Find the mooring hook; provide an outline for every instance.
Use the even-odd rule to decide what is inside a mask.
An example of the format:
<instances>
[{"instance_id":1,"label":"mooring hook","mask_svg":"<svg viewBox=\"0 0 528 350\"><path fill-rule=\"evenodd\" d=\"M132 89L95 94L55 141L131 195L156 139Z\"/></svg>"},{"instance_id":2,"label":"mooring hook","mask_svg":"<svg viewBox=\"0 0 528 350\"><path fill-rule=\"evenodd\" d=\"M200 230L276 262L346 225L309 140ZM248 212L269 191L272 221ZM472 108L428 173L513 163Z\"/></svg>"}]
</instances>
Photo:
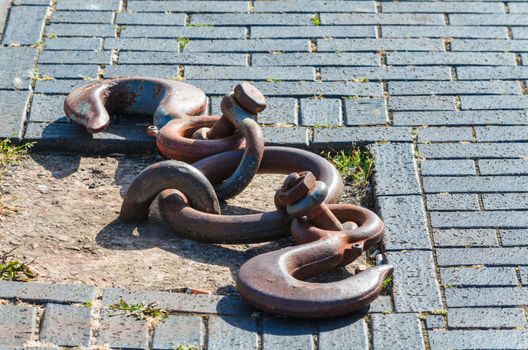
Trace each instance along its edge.
<instances>
[{"instance_id":1,"label":"mooring hook","mask_svg":"<svg viewBox=\"0 0 528 350\"><path fill-rule=\"evenodd\" d=\"M389 265L382 265L374 267L348 278L340 281L328 283L310 283L302 280L330 270L341 263L345 249L353 249L345 235L334 235L325 239L302 245L290 247L256 256L249 260L241 266L237 279L237 288L242 297L258 308L273 313L289 316L309 318L334 316L346 314L362 308L368 305L381 293L383 281L393 272L393 267ZM357 249L362 250L359 243Z\"/></svg>"},{"instance_id":2,"label":"mooring hook","mask_svg":"<svg viewBox=\"0 0 528 350\"><path fill-rule=\"evenodd\" d=\"M95 82L76 88L66 98L64 102L64 111L69 118L85 126L88 132L95 133L103 131L110 124L110 115L121 114L153 115L154 125L159 129L173 119L202 114L206 108L206 97L203 91L196 87L185 83L172 80L134 76L133 77L109 79Z\"/></svg>"}]
</instances>

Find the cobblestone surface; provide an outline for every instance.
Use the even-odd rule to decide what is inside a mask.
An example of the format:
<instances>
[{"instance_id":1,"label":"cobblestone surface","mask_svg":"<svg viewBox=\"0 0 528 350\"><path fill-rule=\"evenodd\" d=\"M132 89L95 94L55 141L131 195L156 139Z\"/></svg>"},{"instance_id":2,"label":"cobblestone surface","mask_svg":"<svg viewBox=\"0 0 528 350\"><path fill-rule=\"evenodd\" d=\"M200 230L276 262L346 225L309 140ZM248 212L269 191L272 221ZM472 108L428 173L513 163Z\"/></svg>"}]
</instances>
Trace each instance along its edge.
<instances>
[{"instance_id":1,"label":"cobblestone surface","mask_svg":"<svg viewBox=\"0 0 528 350\"><path fill-rule=\"evenodd\" d=\"M495 349L528 349L527 319L528 291L528 162L528 63L528 3L524 1L384 1L236 0L224 1L126 0L13 0L3 31L0 52L0 109L0 137L37 142L37 149L102 153L153 151L155 146L142 125L114 124L104 132L89 136L81 126L67 121L61 107L66 93L88 80L138 74L186 80L207 92L212 113L219 113L220 97L240 80L251 80L268 98L269 108L258 117L268 144L323 150L348 147L354 143L370 146L377 165L373 181L377 209L387 225L384 246L388 262L395 266L392 294L374 301L369 310L347 318L307 322L275 318L256 312L237 297L196 296L174 293L107 289L78 285L0 282L0 299L8 300L0 308L0 348L54 348L64 346L171 349L186 345L210 349L444 349L448 348ZM108 306L122 298L130 303L155 301L172 312L167 321L157 324L120 315L112 317Z\"/></svg>"}]
</instances>

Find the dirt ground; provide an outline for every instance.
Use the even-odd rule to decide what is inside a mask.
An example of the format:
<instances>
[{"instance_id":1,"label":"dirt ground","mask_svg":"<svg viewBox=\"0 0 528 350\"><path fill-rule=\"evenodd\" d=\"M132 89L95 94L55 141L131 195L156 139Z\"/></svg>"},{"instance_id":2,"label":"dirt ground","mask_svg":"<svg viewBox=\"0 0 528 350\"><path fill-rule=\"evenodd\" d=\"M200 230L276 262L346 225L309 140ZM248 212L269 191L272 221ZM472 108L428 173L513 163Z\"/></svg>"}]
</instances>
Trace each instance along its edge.
<instances>
[{"instance_id":1,"label":"dirt ground","mask_svg":"<svg viewBox=\"0 0 528 350\"><path fill-rule=\"evenodd\" d=\"M244 262L253 256L291 244L289 238L267 243L236 245L220 245L201 243L176 237L164 224L155 205L151 209L151 215L148 221L139 225L123 223L117 220L123 196L134 177L147 166L159 160L152 156L81 157L76 155L56 154L32 154L19 165L6 171L0 183L2 204L16 210L0 216L0 250L6 251L16 248L15 254L18 259L25 261L34 261L31 266L38 274L37 281L58 282L80 282L105 287L118 287L163 290L174 290L184 287L204 289L221 295L235 291L233 277ZM284 179L284 175L261 175L241 194L223 206L222 213L238 213L238 206L261 211L274 210L273 195ZM341 269L332 273L333 279L349 276L354 267L349 265L348 270ZM348 195L345 201L354 201L353 196Z\"/></svg>"}]
</instances>

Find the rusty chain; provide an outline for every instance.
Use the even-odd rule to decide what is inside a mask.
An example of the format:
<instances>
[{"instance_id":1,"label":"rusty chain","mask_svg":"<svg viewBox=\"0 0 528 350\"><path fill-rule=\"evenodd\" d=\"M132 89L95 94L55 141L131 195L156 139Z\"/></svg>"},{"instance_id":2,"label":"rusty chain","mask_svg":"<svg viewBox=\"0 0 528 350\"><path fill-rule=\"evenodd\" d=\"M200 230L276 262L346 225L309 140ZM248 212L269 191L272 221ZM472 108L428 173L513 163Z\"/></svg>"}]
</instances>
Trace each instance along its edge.
<instances>
[{"instance_id":1,"label":"rusty chain","mask_svg":"<svg viewBox=\"0 0 528 350\"><path fill-rule=\"evenodd\" d=\"M312 283L304 280L339 266L346 266L382 240L385 225L371 210L348 204L337 204L343 191L343 182L334 166L323 158L308 151L283 147L265 147L261 128L256 122L257 114L266 108L266 100L259 90L248 83L241 83L221 100L222 117L201 115L206 109L205 95L200 89L184 83L154 78L132 77L106 80L86 85L75 90L65 99L64 109L69 118L85 126L89 133L99 132L109 126L111 114L146 114L155 116L148 133L155 138L158 150L171 160L162 161L148 167L137 176L128 189L121 208L120 219L126 222L139 222L147 219L151 203L157 196L161 215L173 232L187 238L214 243L245 243L267 241L291 234L298 245L259 255L244 263L238 273L237 288L242 297L258 308L274 313L298 317L324 317L349 313L369 305L381 292L383 281L394 272L392 266L381 264L343 280L330 283ZM246 215L221 215L219 201L234 197L245 189L257 173L289 174L274 197L276 211Z\"/></svg>"}]
</instances>

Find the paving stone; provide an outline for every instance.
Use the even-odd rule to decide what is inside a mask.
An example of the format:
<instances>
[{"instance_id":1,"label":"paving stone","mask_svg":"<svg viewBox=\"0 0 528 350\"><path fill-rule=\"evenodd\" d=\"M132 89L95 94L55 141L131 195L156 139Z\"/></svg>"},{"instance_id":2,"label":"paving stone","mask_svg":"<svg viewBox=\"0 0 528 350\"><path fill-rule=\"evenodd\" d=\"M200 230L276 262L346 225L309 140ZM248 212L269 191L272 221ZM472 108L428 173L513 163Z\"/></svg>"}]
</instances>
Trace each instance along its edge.
<instances>
[{"instance_id":1,"label":"paving stone","mask_svg":"<svg viewBox=\"0 0 528 350\"><path fill-rule=\"evenodd\" d=\"M132 0L127 2L127 10L133 12L185 12L189 13L210 12L218 13L231 12L247 13L247 4L240 1L191 1L179 2L143 0Z\"/></svg>"},{"instance_id":2,"label":"paving stone","mask_svg":"<svg viewBox=\"0 0 528 350\"><path fill-rule=\"evenodd\" d=\"M5 346L21 346L32 339L36 329L36 310L34 307L26 306L4 305L0 305L0 345Z\"/></svg>"},{"instance_id":3,"label":"paving stone","mask_svg":"<svg viewBox=\"0 0 528 350\"><path fill-rule=\"evenodd\" d=\"M461 95L482 94L493 95L520 94L520 87L516 81L441 81L423 81L415 82L400 81L388 83L389 94L393 96L402 95L422 95L426 94L437 95Z\"/></svg>"},{"instance_id":4,"label":"paving stone","mask_svg":"<svg viewBox=\"0 0 528 350\"><path fill-rule=\"evenodd\" d=\"M32 103L29 118L30 121L35 122L45 122L50 123L54 122L65 123L70 122L63 112L63 108L65 96L57 95L59 96L38 95L34 95L32 99Z\"/></svg>"},{"instance_id":5,"label":"paving stone","mask_svg":"<svg viewBox=\"0 0 528 350\"><path fill-rule=\"evenodd\" d=\"M369 305L368 312L371 313L391 313L395 310L393 310L391 296L387 295L380 295Z\"/></svg>"},{"instance_id":6,"label":"paving stone","mask_svg":"<svg viewBox=\"0 0 528 350\"><path fill-rule=\"evenodd\" d=\"M472 128L468 127L451 128L441 127L430 127L418 129L418 141L437 142L443 142L466 141L471 141L473 137L472 134Z\"/></svg>"},{"instance_id":7,"label":"paving stone","mask_svg":"<svg viewBox=\"0 0 528 350\"><path fill-rule=\"evenodd\" d=\"M265 110L258 114L257 121L261 124L289 124L296 125L298 124L297 109L297 99L293 98L280 98L270 97L266 98L267 106ZM222 112L220 108L222 97L210 97L211 104L211 115L222 115ZM306 135L303 135L301 139L305 146L305 141Z\"/></svg>"},{"instance_id":8,"label":"paving stone","mask_svg":"<svg viewBox=\"0 0 528 350\"><path fill-rule=\"evenodd\" d=\"M478 288L449 288L445 289L446 300L449 307L494 307L498 306L509 307L515 307L526 304L528 300L528 288L520 287L487 288Z\"/></svg>"},{"instance_id":9,"label":"paving stone","mask_svg":"<svg viewBox=\"0 0 528 350\"><path fill-rule=\"evenodd\" d=\"M375 13L374 1L347 1L342 3L336 4L327 1L311 0L290 0L286 2L282 2L270 0L271 1L258 1L254 3L254 12L278 12L282 13L293 12L308 12L312 13L317 12L336 12L336 7L338 7L340 11L346 12Z\"/></svg>"},{"instance_id":10,"label":"paving stone","mask_svg":"<svg viewBox=\"0 0 528 350\"><path fill-rule=\"evenodd\" d=\"M383 13L450 13L450 24L454 24L451 20L452 13L471 13L472 15L476 13L504 13L504 8L501 3L464 2L384 2L382 5L382 9Z\"/></svg>"},{"instance_id":11,"label":"paving stone","mask_svg":"<svg viewBox=\"0 0 528 350\"><path fill-rule=\"evenodd\" d=\"M157 38L176 39L182 37L192 39L231 39L244 39L246 36L246 32L245 28L237 27L194 27L172 26L145 26L137 25L135 26L127 26L121 33L121 38Z\"/></svg>"},{"instance_id":12,"label":"paving stone","mask_svg":"<svg viewBox=\"0 0 528 350\"><path fill-rule=\"evenodd\" d=\"M17 6L25 5L36 6L47 6L49 5L49 1L47 0L14 0L12 3L12 5Z\"/></svg>"},{"instance_id":13,"label":"paving stone","mask_svg":"<svg viewBox=\"0 0 528 350\"><path fill-rule=\"evenodd\" d=\"M93 79L97 77L98 73L99 65L49 65L39 65L38 73L42 77L52 77L56 79Z\"/></svg>"},{"instance_id":14,"label":"paving stone","mask_svg":"<svg viewBox=\"0 0 528 350\"><path fill-rule=\"evenodd\" d=\"M444 110L451 111L455 109L455 99L451 96L397 96L395 97L389 97L388 102L389 109L395 111L427 111ZM408 114L406 113L402 115Z\"/></svg>"},{"instance_id":15,"label":"paving stone","mask_svg":"<svg viewBox=\"0 0 528 350\"><path fill-rule=\"evenodd\" d=\"M101 39L92 37L56 37L58 38L46 39L45 46L46 50L55 50L60 51L64 50L85 51L91 51L98 50L101 44Z\"/></svg>"},{"instance_id":16,"label":"paving stone","mask_svg":"<svg viewBox=\"0 0 528 350\"><path fill-rule=\"evenodd\" d=\"M279 81L300 80L313 80L315 74L313 67L234 67L212 66L185 66L185 75L186 79L195 80L249 80L253 81L258 80Z\"/></svg>"},{"instance_id":17,"label":"paving stone","mask_svg":"<svg viewBox=\"0 0 528 350\"><path fill-rule=\"evenodd\" d=\"M374 314L372 317L372 335L373 349L377 350L416 349L425 349L424 339L422 335L420 322L418 316L414 314Z\"/></svg>"},{"instance_id":18,"label":"paving stone","mask_svg":"<svg viewBox=\"0 0 528 350\"><path fill-rule=\"evenodd\" d=\"M106 65L104 74L105 78L132 76L136 75L157 77L169 79L174 78L178 76L178 65L133 65Z\"/></svg>"},{"instance_id":19,"label":"paving stone","mask_svg":"<svg viewBox=\"0 0 528 350\"><path fill-rule=\"evenodd\" d=\"M425 212L421 196L377 196L376 205L381 218L384 220L386 232L384 237L385 243L385 248L387 251L408 249L431 249L431 244L426 224Z\"/></svg>"},{"instance_id":20,"label":"paving stone","mask_svg":"<svg viewBox=\"0 0 528 350\"><path fill-rule=\"evenodd\" d=\"M143 291L128 289L109 288L104 290L103 299L103 305L110 305L118 302L122 299L131 304L156 302L159 307L169 310L184 312L203 313L214 313L230 315L251 315L253 309L241 299L237 297L214 295L192 295L180 293L160 292Z\"/></svg>"},{"instance_id":21,"label":"paving stone","mask_svg":"<svg viewBox=\"0 0 528 350\"><path fill-rule=\"evenodd\" d=\"M421 162L421 171L422 175L427 176L435 176L448 175L452 176L459 175L463 176L468 175L476 175L475 165L474 161L470 160L432 160L426 159Z\"/></svg>"},{"instance_id":22,"label":"paving stone","mask_svg":"<svg viewBox=\"0 0 528 350\"><path fill-rule=\"evenodd\" d=\"M478 199L477 195L471 194L454 194L441 193L435 194L427 195L427 210L434 210L438 211L443 210L479 210Z\"/></svg>"},{"instance_id":23,"label":"paving stone","mask_svg":"<svg viewBox=\"0 0 528 350\"><path fill-rule=\"evenodd\" d=\"M393 289L393 295L396 312L410 312L427 311L435 309L443 309L438 283L436 279L433 257L430 251L416 250L412 251L386 252L388 263L394 266Z\"/></svg>"},{"instance_id":24,"label":"paving stone","mask_svg":"<svg viewBox=\"0 0 528 350\"><path fill-rule=\"evenodd\" d=\"M465 247L472 246L470 247L487 246L497 246L497 237L495 229L444 229L446 230L435 229L433 232L433 237L436 247Z\"/></svg>"},{"instance_id":25,"label":"paving stone","mask_svg":"<svg viewBox=\"0 0 528 350\"><path fill-rule=\"evenodd\" d=\"M477 139L480 142L497 142L520 141L526 141L527 139L528 127L512 126L488 126L484 127L475 127Z\"/></svg>"},{"instance_id":26,"label":"paving stone","mask_svg":"<svg viewBox=\"0 0 528 350\"><path fill-rule=\"evenodd\" d=\"M481 265L481 264L493 266L505 266L528 265L527 247L512 247L504 248L495 247L491 248L460 248L438 249L436 251L438 266L462 266Z\"/></svg>"},{"instance_id":27,"label":"paving stone","mask_svg":"<svg viewBox=\"0 0 528 350\"><path fill-rule=\"evenodd\" d=\"M82 346L86 347L90 346L91 328L91 308L88 307L52 304L48 304L45 309L44 316L41 327L40 338L42 342L54 344L62 346Z\"/></svg>"},{"instance_id":28,"label":"paving stone","mask_svg":"<svg viewBox=\"0 0 528 350\"><path fill-rule=\"evenodd\" d=\"M338 38L376 38L375 26L340 26L336 25L328 26L315 26L312 25L308 26L254 26L250 27L250 38L271 38L275 39L284 38L323 38L327 37Z\"/></svg>"},{"instance_id":29,"label":"paving stone","mask_svg":"<svg viewBox=\"0 0 528 350\"><path fill-rule=\"evenodd\" d=\"M513 26L526 25L526 19L525 15L515 14L502 14L496 13L494 14L478 14L480 15L472 14L450 14L449 17L450 25L467 25L490 26Z\"/></svg>"},{"instance_id":30,"label":"paving stone","mask_svg":"<svg viewBox=\"0 0 528 350\"><path fill-rule=\"evenodd\" d=\"M244 40L191 40L183 49L184 52L243 52L247 53L254 52L263 52L267 53L271 51L292 52L309 52L309 41L305 39L246 39Z\"/></svg>"},{"instance_id":31,"label":"paving stone","mask_svg":"<svg viewBox=\"0 0 528 350\"><path fill-rule=\"evenodd\" d=\"M485 287L494 286L517 286L517 277L514 268L510 267L467 267L465 268L442 268L441 270L442 281L449 286L481 286Z\"/></svg>"},{"instance_id":32,"label":"paving stone","mask_svg":"<svg viewBox=\"0 0 528 350\"><path fill-rule=\"evenodd\" d=\"M75 80L38 80L35 85L35 90L34 88L35 93L40 94L50 94L48 95L57 94L66 95L70 93L74 89L78 87L85 85L90 82L85 81Z\"/></svg>"},{"instance_id":33,"label":"paving stone","mask_svg":"<svg viewBox=\"0 0 528 350\"><path fill-rule=\"evenodd\" d=\"M505 229L500 230L501 241L503 246L528 246L528 230L524 229L513 229L509 230Z\"/></svg>"},{"instance_id":34,"label":"paving stone","mask_svg":"<svg viewBox=\"0 0 528 350\"><path fill-rule=\"evenodd\" d=\"M383 127L355 128L351 127L339 128L319 128L315 127L313 134L313 141L312 146L319 149L338 148L347 148L356 143L373 142L410 142L412 139L410 128L393 128Z\"/></svg>"},{"instance_id":35,"label":"paving stone","mask_svg":"<svg viewBox=\"0 0 528 350\"><path fill-rule=\"evenodd\" d=\"M515 39L528 39L528 29L524 27L515 27L513 28L512 29L512 37Z\"/></svg>"},{"instance_id":36,"label":"paving stone","mask_svg":"<svg viewBox=\"0 0 528 350\"><path fill-rule=\"evenodd\" d=\"M50 51L46 50L40 55L39 60L39 64L110 64L110 52L82 51Z\"/></svg>"},{"instance_id":37,"label":"paving stone","mask_svg":"<svg viewBox=\"0 0 528 350\"><path fill-rule=\"evenodd\" d=\"M526 286L527 284L528 286L528 269L526 267L522 267L520 271L521 283Z\"/></svg>"},{"instance_id":38,"label":"paving stone","mask_svg":"<svg viewBox=\"0 0 528 350\"><path fill-rule=\"evenodd\" d=\"M203 346L202 340L204 331L203 323L201 317L195 316L178 315L174 316L170 316L162 322L157 324L153 335L153 349L174 349L181 345L186 345L190 347L195 347L202 348Z\"/></svg>"},{"instance_id":39,"label":"paving stone","mask_svg":"<svg viewBox=\"0 0 528 350\"><path fill-rule=\"evenodd\" d=\"M438 315L428 315L430 316L426 316L425 323L426 321L426 328L430 330L432 329L443 328L447 328L447 323L444 316Z\"/></svg>"},{"instance_id":40,"label":"paving stone","mask_svg":"<svg viewBox=\"0 0 528 350\"><path fill-rule=\"evenodd\" d=\"M28 99L28 91L0 91L0 109L2 112L0 119L0 138L9 138L20 139L22 136L22 127L24 122L26 111L26 106Z\"/></svg>"},{"instance_id":41,"label":"paving stone","mask_svg":"<svg viewBox=\"0 0 528 350\"><path fill-rule=\"evenodd\" d=\"M175 13L118 13L116 16L115 23L119 25L150 25L154 26L165 25L169 25L174 26L178 25L182 26L185 25L185 14Z\"/></svg>"},{"instance_id":42,"label":"paving stone","mask_svg":"<svg viewBox=\"0 0 528 350\"><path fill-rule=\"evenodd\" d=\"M528 332L523 330L452 330L448 331L433 331L429 332L429 339L432 350L441 349L455 348L474 349L491 349L489 348L499 349L505 346L509 349L525 349L528 345Z\"/></svg>"},{"instance_id":43,"label":"paving stone","mask_svg":"<svg viewBox=\"0 0 528 350\"><path fill-rule=\"evenodd\" d=\"M471 111L468 110L464 111L440 111L424 112L420 111L414 112L393 112L393 126L418 126L427 125L432 126L436 125L441 126L455 126L478 125L496 124L513 125L526 125L528 122L526 112L513 110L505 110ZM453 97L446 97L447 101L447 109L454 109L452 103ZM394 100L399 97L391 97L390 100ZM420 96L423 98L432 96ZM416 102L420 105L423 103Z\"/></svg>"},{"instance_id":44,"label":"paving stone","mask_svg":"<svg viewBox=\"0 0 528 350\"><path fill-rule=\"evenodd\" d=\"M191 24L200 24L204 23L211 24L215 26L233 25L236 26L259 25L267 26L280 25L285 25L300 26L312 24L312 14L299 14L297 13L293 14L289 13L279 14L269 14L258 13L244 16L238 14L224 14L220 15L216 14L198 14L191 16Z\"/></svg>"},{"instance_id":45,"label":"paving stone","mask_svg":"<svg viewBox=\"0 0 528 350\"><path fill-rule=\"evenodd\" d=\"M2 74L2 78L0 81L0 89L13 90L27 90L29 87L31 78L33 77L33 68L36 50L32 48L23 47L19 48L8 48L0 47L0 73Z\"/></svg>"},{"instance_id":46,"label":"paving stone","mask_svg":"<svg viewBox=\"0 0 528 350\"><path fill-rule=\"evenodd\" d=\"M3 44L6 45L10 44L31 45L36 43L40 38L41 32L43 28L43 22L46 11L46 7L34 6L14 6L10 11L6 28L3 37Z\"/></svg>"},{"instance_id":47,"label":"paving stone","mask_svg":"<svg viewBox=\"0 0 528 350\"><path fill-rule=\"evenodd\" d=\"M101 312L101 318L99 327L97 344L100 346L108 346L112 348L141 349L144 349L148 347L148 326L146 320L120 314L120 310L103 309Z\"/></svg>"},{"instance_id":48,"label":"paving stone","mask_svg":"<svg viewBox=\"0 0 528 350\"><path fill-rule=\"evenodd\" d=\"M476 30L475 26L449 26L441 25L435 26L431 25L423 26L393 26L382 26L382 36L385 38L477 38L475 39L484 38L496 39L499 38L507 39L508 36L506 27L480 27Z\"/></svg>"},{"instance_id":49,"label":"paving stone","mask_svg":"<svg viewBox=\"0 0 528 350\"><path fill-rule=\"evenodd\" d=\"M59 37L114 37L116 30L114 25L108 24L66 24L62 23L54 24L48 25L46 33L49 36L55 35Z\"/></svg>"},{"instance_id":50,"label":"paving stone","mask_svg":"<svg viewBox=\"0 0 528 350\"><path fill-rule=\"evenodd\" d=\"M485 210L517 210L528 209L528 194L524 193L501 193L497 194L483 194L482 197Z\"/></svg>"},{"instance_id":51,"label":"paving stone","mask_svg":"<svg viewBox=\"0 0 528 350\"><path fill-rule=\"evenodd\" d=\"M312 326L306 321L293 319L273 318L264 317L262 321L262 350L283 349L308 350L315 349L312 338Z\"/></svg>"},{"instance_id":52,"label":"paving stone","mask_svg":"<svg viewBox=\"0 0 528 350\"><path fill-rule=\"evenodd\" d=\"M490 98L487 96L461 96L461 108L464 110L475 110L498 109L519 109L528 108L528 99L523 96L497 96Z\"/></svg>"},{"instance_id":53,"label":"paving stone","mask_svg":"<svg viewBox=\"0 0 528 350\"><path fill-rule=\"evenodd\" d=\"M104 41L104 49L106 50L117 49L121 51L139 51L143 52L148 51L153 51L168 52L166 51L176 52L180 51L180 44L177 39L171 40L164 39L142 38L106 38Z\"/></svg>"},{"instance_id":54,"label":"paving stone","mask_svg":"<svg viewBox=\"0 0 528 350\"><path fill-rule=\"evenodd\" d=\"M245 66L246 64L246 60L245 55L241 54L209 53L196 53L192 54L168 52L145 52L125 51L120 53L119 58L119 64L193 64L197 65L202 64L210 64L213 62L218 65Z\"/></svg>"},{"instance_id":55,"label":"paving stone","mask_svg":"<svg viewBox=\"0 0 528 350\"><path fill-rule=\"evenodd\" d=\"M480 158L522 158L528 156L528 145L519 143L482 143L480 144L418 144L418 150L420 155L426 158L439 159Z\"/></svg>"},{"instance_id":56,"label":"paving stone","mask_svg":"<svg viewBox=\"0 0 528 350\"><path fill-rule=\"evenodd\" d=\"M479 160L480 175L528 175L528 161L525 159L483 159Z\"/></svg>"},{"instance_id":57,"label":"paving stone","mask_svg":"<svg viewBox=\"0 0 528 350\"><path fill-rule=\"evenodd\" d=\"M258 348L257 329L256 319L246 317L235 317L227 316L223 317L215 316L210 316L208 325L209 329L209 334L208 338L207 349L213 350L236 349L247 349L249 350Z\"/></svg>"},{"instance_id":58,"label":"paving stone","mask_svg":"<svg viewBox=\"0 0 528 350\"><path fill-rule=\"evenodd\" d=\"M89 23L112 24L113 12L109 11L57 11L53 13L52 20L53 23Z\"/></svg>"},{"instance_id":59,"label":"paving stone","mask_svg":"<svg viewBox=\"0 0 528 350\"><path fill-rule=\"evenodd\" d=\"M280 127L264 127L263 131L265 143L266 146L282 146L302 148L307 148L309 144L308 135L308 129L305 127L288 127L284 128Z\"/></svg>"},{"instance_id":60,"label":"paving stone","mask_svg":"<svg viewBox=\"0 0 528 350\"><path fill-rule=\"evenodd\" d=\"M431 222L433 227L444 228L492 228L496 227L513 228L523 228L528 227L528 220L526 217L526 212L518 211L492 211L474 212L431 212Z\"/></svg>"},{"instance_id":61,"label":"paving stone","mask_svg":"<svg viewBox=\"0 0 528 350\"><path fill-rule=\"evenodd\" d=\"M310 99L300 99L301 120L301 124L306 126L323 125L342 125L342 108L340 99L325 99L312 98Z\"/></svg>"},{"instance_id":62,"label":"paving stone","mask_svg":"<svg viewBox=\"0 0 528 350\"><path fill-rule=\"evenodd\" d=\"M389 25L393 24L398 25L440 25L444 24L442 15L436 14L392 14L388 13L370 14L331 13L322 13L320 16L322 24L329 25L344 24L359 25L357 24L366 25L370 24L377 25Z\"/></svg>"},{"instance_id":63,"label":"paving stone","mask_svg":"<svg viewBox=\"0 0 528 350\"><path fill-rule=\"evenodd\" d=\"M448 314L448 323L450 328L499 328L506 327L513 328L526 326L527 322L522 308L456 308L452 308Z\"/></svg>"},{"instance_id":64,"label":"paving stone","mask_svg":"<svg viewBox=\"0 0 528 350\"><path fill-rule=\"evenodd\" d=\"M110 10L110 11L119 9L119 0L70 0L66 1L59 1L57 7L58 10L74 10L97 11Z\"/></svg>"},{"instance_id":65,"label":"paving stone","mask_svg":"<svg viewBox=\"0 0 528 350\"><path fill-rule=\"evenodd\" d=\"M384 125L387 123L388 119L386 104L384 99L359 99L356 98L352 99L344 99L345 107L345 120L344 122L346 126L380 125Z\"/></svg>"},{"instance_id":66,"label":"paving stone","mask_svg":"<svg viewBox=\"0 0 528 350\"><path fill-rule=\"evenodd\" d=\"M450 71L448 67L422 66L391 66L389 67L321 67L321 76L324 81L335 80L359 80L363 79L374 80L386 80L390 81L407 80L450 80Z\"/></svg>"},{"instance_id":67,"label":"paving stone","mask_svg":"<svg viewBox=\"0 0 528 350\"><path fill-rule=\"evenodd\" d=\"M17 299L34 302L44 303L48 302L55 303L84 303L95 298L96 288L90 286L78 284L54 284L30 282L23 283L15 282L0 282L0 298L5 299Z\"/></svg>"},{"instance_id":68,"label":"paving stone","mask_svg":"<svg viewBox=\"0 0 528 350\"><path fill-rule=\"evenodd\" d=\"M432 52L416 53L399 52L395 53L387 53L387 65L456 65L454 66L462 65L494 65L503 66L508 65L515 66L515 62L514 55L510 53L480 53L476 55L472 53L460 52L452 52L436 53ZM420 84L424 85L424 89L428 88L427 82L421 83L416 82L410 83L401 82L400 84L413 84L417 86ZM458 85L469 85L462 82L452 82L449 84ZM435 88L435 86L431 86L431 88Z\"/></svg>"},{"instance_id":69,"label":"paving stone","mask_svg":"<svg viewBox=\"0 0 528 350\"><path fill-rule=\"evenodd\" d=\"M509 80L528 79L528 66L515 66L511 67L507 66L495 66L493 67L457 67L457 75L458 79L463 80L481 80L486 79L493 80L491 79ZM528 44L527 46L527 52L528 50Z\"/></svg>"},{"instance_id":70,"label":"paving stone","mask_svg":"<svg viewBox=\"0 0 528 350\"><path fill-rule=\"evenodd\" d=\"M379 66L379 58L377 55L370 53L344 53L337 55L334 53L280 53L278 54L256 54L252 56L252 63L256 66L287 66L291 65L304 66L308 65L309 66L315 65L320 66L347 66L351 65L374 66Z\"/></svg>"},{"instance_id":71,"label":"paving stone","mask_svg":"<svg viewBox=\"0 0 528 350\"><path fill-rule=\"evenodd\" d=\"M466 193L464 192L478 193L489 192L487 193L508 192L519 192L528 191L528 180L518 176L504 176L498 177L494 176L462 177L457 178L449 177L442 177L438 176L433 178L427 177L423 177L423 184L424 192L429 193L447 192L454 193Z\"/></svg>"},{"instance_id":72,"label":"paving stone","mask_svg":"<svg viewBox=\"0 0 528 350\"><path fill-rule=\"evenodd\" d=\"M511 13L528 13L528 5L525 3L509 3L510 14Z\"/></svg>"},{"instance_id":73,"label":"paving stone","mask_svg":"<svg viewBox=\"0 0 528 350\"><path fill-rule=\"evenodd\" d=\"M355 317L347 317L345 318L339 318L335 320L331 320L320 322L318 326L318 349L323 350L347 349L369 350L368 327L363 319Z\"/></svg>"},{"instance_id":74,"label":"paving stone","mask_svg":"<svg viewBox=\"0 0 528 350\"><path fill-rule=\"evenodd\" d=\"M413 147L409 144L387 144L383 145L375 145L370 148L375 158L376 169L373 177L376 196L393 195L419 195L421 192L417 177L415 159L413 153Z\"/></svg>"}]
</instances>

